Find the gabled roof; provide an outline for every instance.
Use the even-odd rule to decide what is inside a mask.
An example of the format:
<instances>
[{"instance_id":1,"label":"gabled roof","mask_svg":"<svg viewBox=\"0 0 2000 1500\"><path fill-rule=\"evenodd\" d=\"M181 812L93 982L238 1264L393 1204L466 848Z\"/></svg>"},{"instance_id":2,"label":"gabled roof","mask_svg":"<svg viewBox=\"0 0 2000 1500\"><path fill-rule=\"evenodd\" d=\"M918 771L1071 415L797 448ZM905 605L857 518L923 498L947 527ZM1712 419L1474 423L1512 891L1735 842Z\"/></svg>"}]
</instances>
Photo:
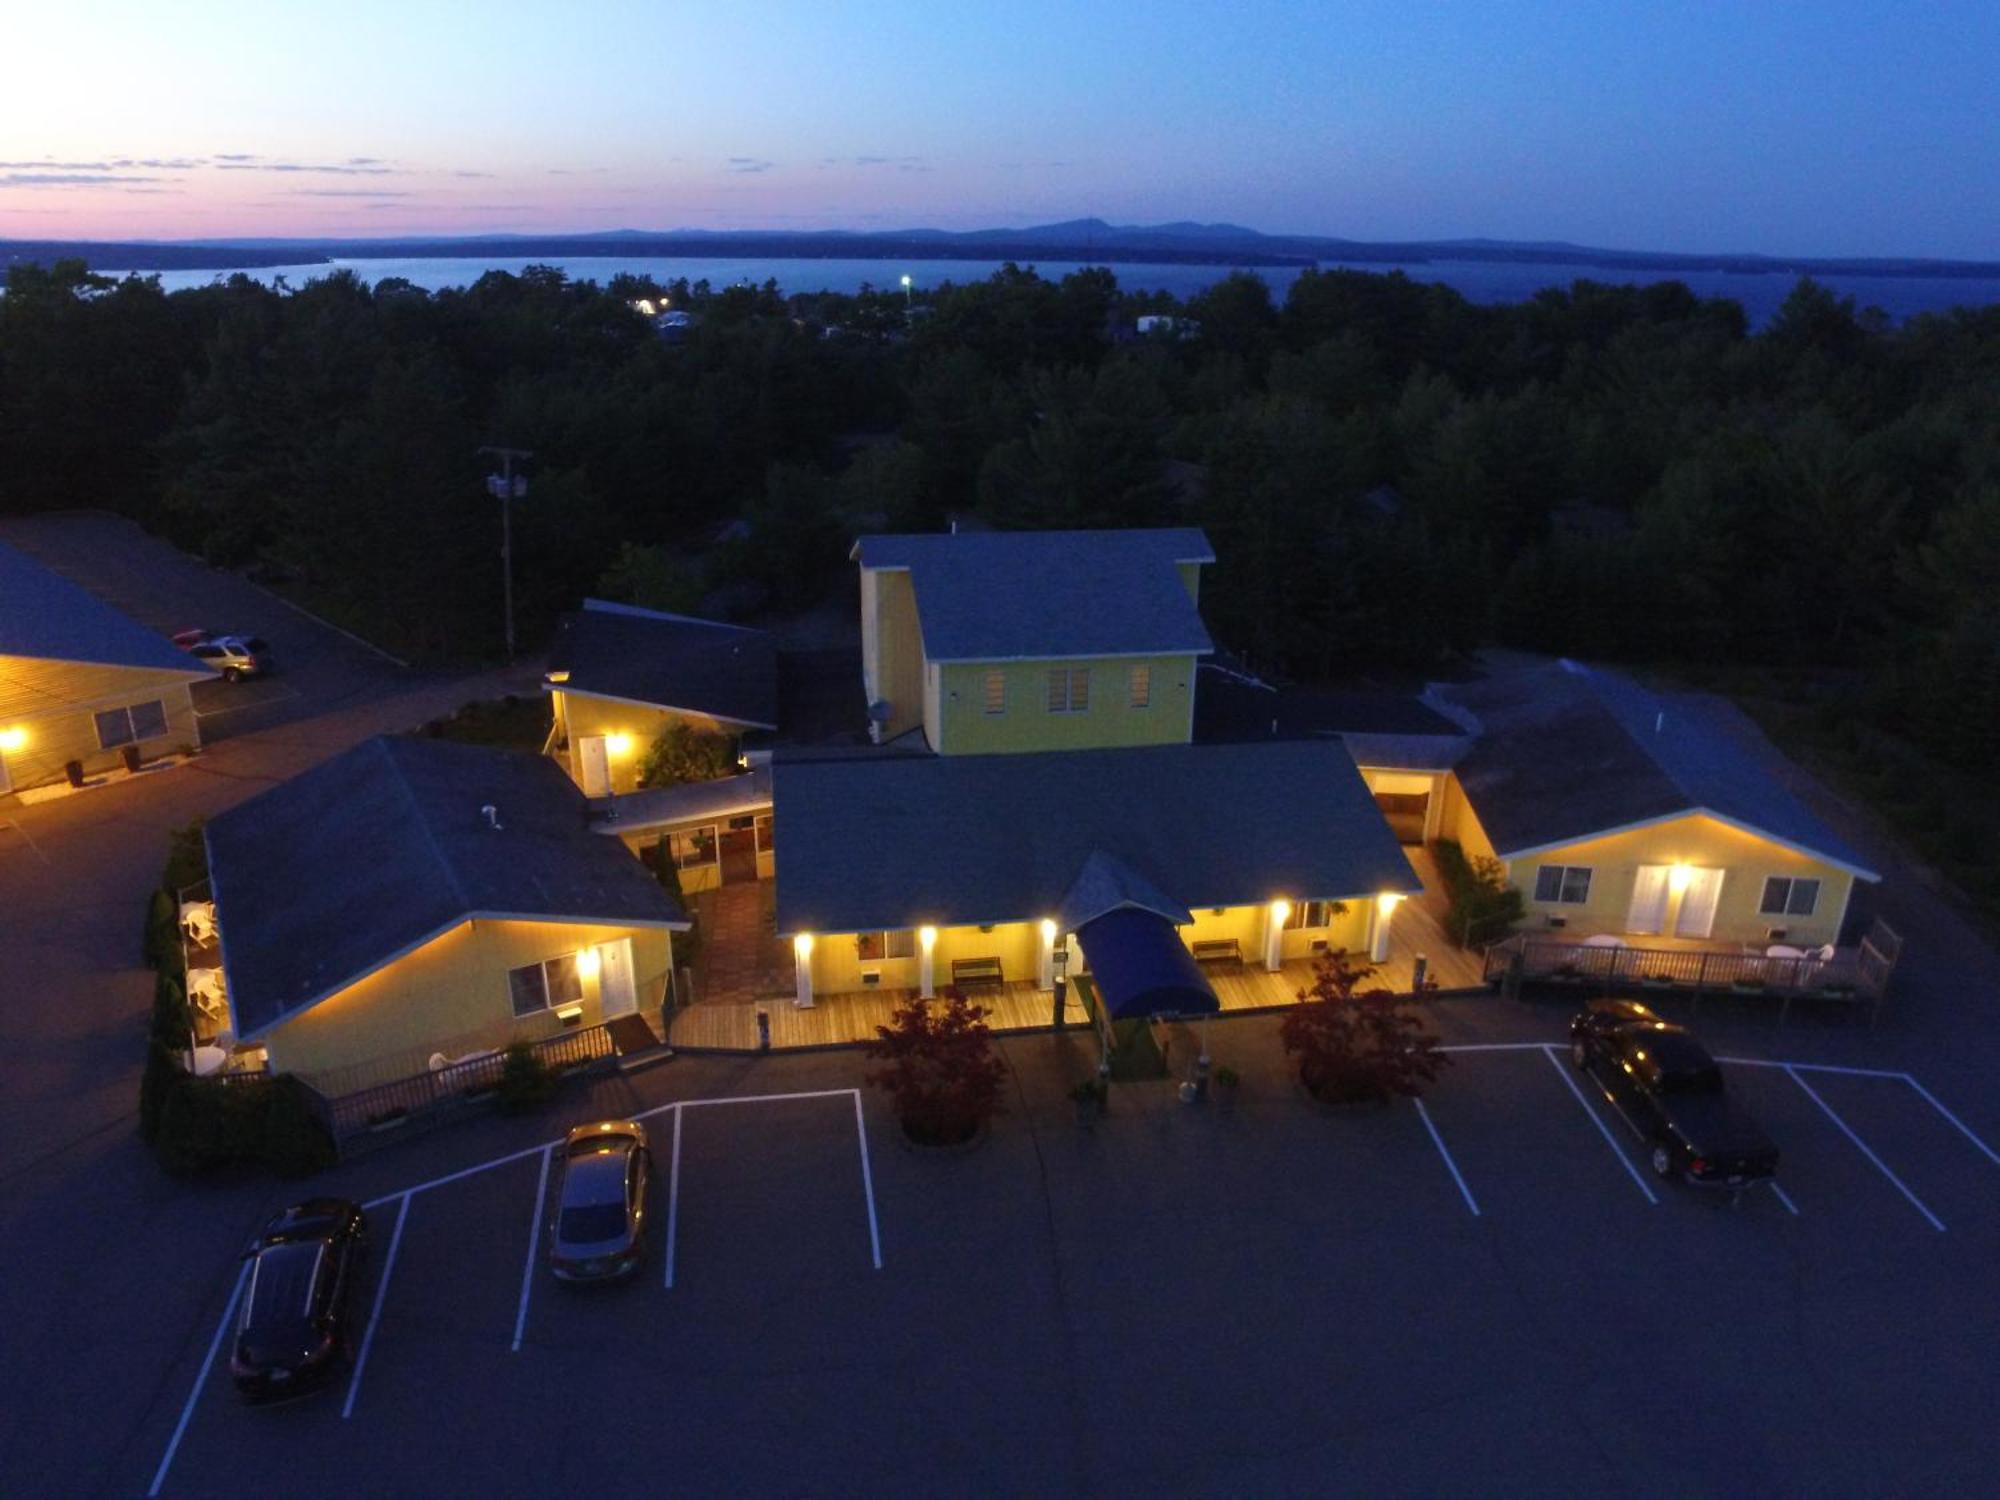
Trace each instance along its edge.
<instances>
[{"instance_id":1,"label":"gabled roof","mask_svg":"<svg viewBox=\"0 0 2000 1500\"><path fill-rule=\"evenodd\" d=\"M864 569L907 570L912 576L925 655L932 661L996 661L1131 655L1207 654L1214 649L1177 565L1213 563L1215 554L1200 529L1154 529L877 535L860 538L850 554Z\"/></svg>"},{"instance_id":2,"label":"gabled roof","mask_svg":"<svg viewBox=\"0 0 2000 1500\"><path fill-rule=\"evenodd\" d=\"M1053 914L1062 931L1076 932L1098 917L1119 909L1136 909L1153 913L1175 926L1193 923L1193 913L1120 861L1101 851L1092 851Z\"/></svg>"},{"instance_id":3,"label":"gabled roof","mask_svg":"<svg viewBox=\"0 0 2000 1500\"><path fill-rule=\"evenodd\" d=\"M177 672L196 678L214 676L214 670L95 596L6 543L0 543L0 655Z\"/></svg>"},{"instance_id":4,"label":"gabled roof","mask_svg":"<svg viewBox=\"0 0 2000 1500\"><path fill-rule=\"evenodd\" d=\"M629 834L647 828L660 828L767 812L772 806L771 771L765 766L742 774L663 787L649 788L611 797L606 801L607 818L597 826L600 833L615 835Z\"/></svg>"},{"instance_id":5,"label":"gabled roof","mask_svg":"<svg viewBox=\"0 0 2000 1500\"><path fill-rule=\"evenodd\" d=\"M775 646L768 633L587 598L582 610L564 617L549 652L550 686L560 689L704 715L752 728L773 729L777 725L778 682Z\"/></svg>"},{"instance_id":6,"label":"gabled roof","mask_svg":"<svg viewBox=\"0 0 2000 1500\"><path fill-rule=\"evenodd\" d=\"M1467 797L1500 858L1515 859L1592 837L1701 812L1871 880L1879 878L1856 850L1806 807L1779 779L1776 751L1760 750L1720 721L1712 707L1693 695L1657 696L1616 672L1562 662L1502 673L1475 683L1433 687L1434 694L1471 715L1478 728L1472 747L1455 769Z\"/></svg>"},{"instance_id":7,"label":"gabled roof","mask_svg":"<svg viewBox=\"0 0 2000 1500\"><path fill-rule=\"evenodd\" d=\"M584 797L553 762L543 757L427 739L382 736L365 743L211 820L206 835L230 1000L240 1039L251 1039L473 916L674 928L688 925L677 903L621 844L591 831ZM481 810L495 807L497 830Z\"/></svg>"},{"instance_id":8,"label":"gabled roof","mask_svg":"<svg viewBox=\"0 0 2000 1500\"><path fill-rule=\"evenodd\" d=\"M1023 755L779 757L773 766L776 813L784 844L777 890L777 927L785 934L1007 922L1055 916L1068 897L1082 911L1107 892L1131 904L1140 889L1173 912L1287 899L1347 898L1385 891L1415 892L1420 885L1343 746L1333 741L1230 745L1173 745ZM1094 857L1116 861L1118 872L1083 878Z\"/></svg>"}]
</instances>

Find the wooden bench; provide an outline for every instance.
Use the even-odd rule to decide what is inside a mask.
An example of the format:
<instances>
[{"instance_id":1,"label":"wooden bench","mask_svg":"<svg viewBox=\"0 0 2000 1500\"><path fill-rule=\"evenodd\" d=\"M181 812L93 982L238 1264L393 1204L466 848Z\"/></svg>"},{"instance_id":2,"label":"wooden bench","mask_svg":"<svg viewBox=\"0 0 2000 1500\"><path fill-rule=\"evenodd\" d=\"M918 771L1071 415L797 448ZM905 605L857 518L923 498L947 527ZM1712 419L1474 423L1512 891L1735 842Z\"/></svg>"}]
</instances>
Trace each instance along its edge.
<instances>
[{"instance_id":1,"label":"wooden bench","mask_svg":"<svg viewBox=\"0 0 2000 1500\"><path fill-rule=\"evenodd\" d=\"M1242 961L1239 940L1235 938L1198 940L1190 946L1196 963L1211 963L1226 962L1240 965Z\"/></svg>"},{"instance_id":2,"label":"wooden bench","mask_svg":"<svg viewBox=\"0 0 2000 1500\"><path fill-rule=\"evenodd\" d=\"M952 982L955 986L1004 985L1005 979L1001 960L997 957L974 957L951 960Z\"/></svg>"}]
</instances>

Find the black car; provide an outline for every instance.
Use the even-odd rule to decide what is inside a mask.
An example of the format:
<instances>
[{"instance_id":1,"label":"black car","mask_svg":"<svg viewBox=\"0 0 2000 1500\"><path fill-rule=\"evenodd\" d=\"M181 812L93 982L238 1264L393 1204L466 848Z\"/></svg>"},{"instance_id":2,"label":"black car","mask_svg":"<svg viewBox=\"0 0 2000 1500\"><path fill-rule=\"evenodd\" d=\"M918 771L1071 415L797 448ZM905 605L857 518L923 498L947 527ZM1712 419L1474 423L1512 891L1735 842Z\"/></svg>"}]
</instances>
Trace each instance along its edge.
<instances>
[{"instance_id":1,"label":"black car","mask_svg":"<svg viewBox=\"0 0 2000 1500\"><path fill-rule=\"evenodd\" d=\"M322 1198L295 1205L272 1219L244 1255L250 1264L231 1360L231 1373L240 1396L251 1402L281 1400L313 1390L341 1366L349 1351L348 1312L366 1249L366 1219L360 1206L342 1199Z\"/></svg>"},{"instance_id":2,"label":"black car","mask_svg":"<svg viewBox=\"0 0 2000 1500\"><path fill-rule=\"evenodd\" d=\"M1572 1057L1578 1068L1590 1075L1649 1149L1652 1168L1662 1179L1678 1176L1692 1183L1739 1189L1775 1176L1780 1153L1754 1120L1728 1094L1720 1066L1688 1029L1667 1022L1636 1000L1593 1001L1571 1024Z\"/></svg>"}]
</instances>

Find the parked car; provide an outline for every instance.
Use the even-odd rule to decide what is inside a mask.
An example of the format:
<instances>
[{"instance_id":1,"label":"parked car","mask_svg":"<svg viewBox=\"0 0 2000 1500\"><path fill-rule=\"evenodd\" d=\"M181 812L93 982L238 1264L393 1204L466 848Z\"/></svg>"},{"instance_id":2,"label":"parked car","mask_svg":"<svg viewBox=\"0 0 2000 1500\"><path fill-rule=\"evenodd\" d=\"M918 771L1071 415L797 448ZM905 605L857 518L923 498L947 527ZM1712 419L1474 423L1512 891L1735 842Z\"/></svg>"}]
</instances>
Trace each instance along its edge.
<instances>
[{"instance_id":1,"label":"parked car","mask_svg":"<svg viewBox=\"0 0 2000 1500\"><path fill-rule=\"evenodd\" d=\"M268 644L261 637L202 633L202 638L183 646L191 655L217 668L225 680L233 682L247 677L268 675L274 668ZM195 632L182 632L189 636Z\"/></svg>"},{"instance_id":2,"label":"parked car","mask_svg":"<svg viewBox=\"0 0 2000 1500\"><path fill-rule=\"evenodd\" d=\"M1652 1168L1662 1178L1680 1177L1695 1184L1740 1188L1774 1177L1779 1161L1779 1150L1728 1092L1720 1066L1688 1029L1668 1022L1636 1000L1613 999L1592 1002L1571 1024L1571 1052L1576 1066L1590 1076L1649 1148Z\"/></svg>"},{"instance_id":3,"label":"parked car","mask_svg":"<svg viewBox=\"0 0 2000 1500\"><path fill-rule=\"evenodd\" d=\"M565 1139L554 1216L549 1235L549 1268L556 1278L572 1282L615 1280L631 1273L643 1262L651 1172L649 1147L643 1126L634 1121L608 1121L574 1128Z\"/></svg>"},{"instance_id":4,"label":"parked car","mask_svg":"<svg viewBox=\"0 0 2000 1500\"><path fill-rule=\"evenodd\" d=\"M349 1349L349 1308L366 1251L366 1218L360 1206L342 1199L316 1198L289 1208L272 1219L244 1255L250 1264L231 1360L231 1371L238 1393L249 1402L281 1400L317 1389L346 1359Z\"/></svg>"}]
</instances>

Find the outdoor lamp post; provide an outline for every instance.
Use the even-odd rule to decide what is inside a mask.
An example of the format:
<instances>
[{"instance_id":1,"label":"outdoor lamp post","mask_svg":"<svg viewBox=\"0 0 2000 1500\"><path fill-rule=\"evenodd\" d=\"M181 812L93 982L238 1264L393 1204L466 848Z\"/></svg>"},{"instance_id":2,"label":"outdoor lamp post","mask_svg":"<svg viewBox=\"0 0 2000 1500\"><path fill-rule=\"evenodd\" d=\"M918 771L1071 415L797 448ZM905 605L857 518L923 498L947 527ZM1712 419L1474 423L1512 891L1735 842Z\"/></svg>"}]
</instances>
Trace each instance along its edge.
<instances>
[{"instance_id":1,"label":"outdoor lamp post","mask_svg":"<svg viewBox=\"0 0 2000 1500\"><path fill-rule=\"evenodd\" d=\"M901 283L906 295L906 308L913 306L912 277L904 273L901 277Z\"/></svg>"},{"instance_id":2,"label":"outdoor lamp post","mask_svg":"<svg viewBox=\"0 0 2000 1500\"><path fill-rule=\"evenodd\" d=\"M527 479L514 474L514 462L532 457L531 451L494 446L483 446L477 450L482 455L498 457L502 463L502 474L487 476L486 488L501 504L503 523L503 581L506 653L510 663L515 655L515 641L511 563L511 504L527 494Z\"/></svg>"}]
</instances>

